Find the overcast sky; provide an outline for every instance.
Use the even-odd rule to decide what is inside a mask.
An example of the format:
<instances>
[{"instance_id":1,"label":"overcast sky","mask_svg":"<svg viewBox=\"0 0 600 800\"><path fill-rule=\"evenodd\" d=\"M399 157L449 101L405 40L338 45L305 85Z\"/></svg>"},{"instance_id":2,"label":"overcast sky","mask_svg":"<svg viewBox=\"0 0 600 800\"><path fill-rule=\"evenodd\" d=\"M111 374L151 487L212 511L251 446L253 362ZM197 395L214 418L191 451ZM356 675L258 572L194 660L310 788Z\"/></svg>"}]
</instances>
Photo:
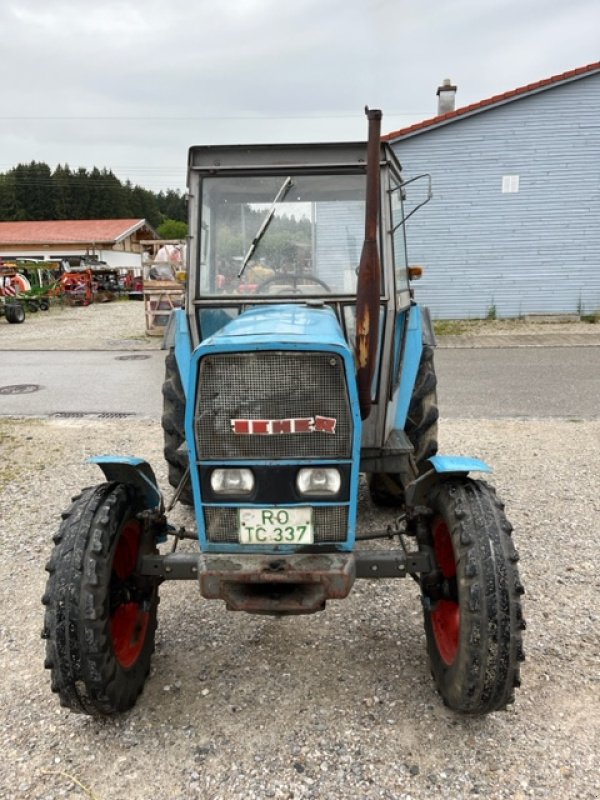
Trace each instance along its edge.
<instances>
[{"instance_id":1,"label":"overcast sky","mask_svg":"<svg viewBox=\"0 0 600 800\"><path fill-rule=\"evenodd\" d=\"M118 176L151 189L184 188L187 148L193 144L350 140L366 138L365 104L382 108L384 133L436 114L436 89L445 77L458 85L457 107L600 59L600 0L265 0L94 0L0 0L0 172L30 160L112 169Z\"/></svg>"}]
</instances>

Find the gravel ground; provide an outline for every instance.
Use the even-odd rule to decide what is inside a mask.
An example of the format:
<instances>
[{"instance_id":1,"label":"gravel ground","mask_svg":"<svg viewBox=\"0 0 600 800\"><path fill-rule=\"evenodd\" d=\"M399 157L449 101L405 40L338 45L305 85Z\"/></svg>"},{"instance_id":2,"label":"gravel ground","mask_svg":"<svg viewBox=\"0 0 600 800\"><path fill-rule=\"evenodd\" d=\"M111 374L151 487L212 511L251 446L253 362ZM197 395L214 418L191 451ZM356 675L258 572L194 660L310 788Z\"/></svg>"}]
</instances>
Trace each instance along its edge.
<instances>
[{"instance_id":1,"label":"gravel ground","mask_svg":"<svg viewBox=\"0 0 600 800\"><path fill-rule=\"evenodd\" d=\"M157 648L147 686L134 710L116 719L96 720L62 710L50 690L41 638L44 567L62 511L81 487L101 481L99 469L82 463L89 454L108 452L141 455L154 465L163 488L167 487L159 423L149 421L31 420L0 418L0 543L5 557L0 566L0 798L93 798L97 800L299 798L582 798L600 798L600 659L597 548L599 528L600 421L441 421L441 449L487 458L496 468L493 480L505 501L520 552L527 624L522 688L510 710L480 719L461 718L444 708L429 677L419 599L413 581L358 582L346 602L330 602L324 614L280 620L227 613L219 603L203 601L193 581L161 586ZM81 308L59 308L29 316L23 326L0 323L0 349L154 349L161 340L144 336L143 303L127 302ZM595 333L598 326L573 323L490 323L481 326L481 333ZM382 528L389 519L363 499L363 525ZM172 521L191 524L189 510L179 509Z\"/></svg>"},{"instance_id":2,"label":"gravel ground","mask_svg":"<svg viewBox=\"0 0 600 800\"><path fill-rule=\"evenodd\" d=\"M308 617L276 619L226 613L220 603L203 601L194 582L165 584L161 589L158 638L151 676L136 708L117 719L100 720L79 716L60 708L43 665L41 596L46 578L43 567L61 511L80 487L101 481L100 471L81 462L89 454L103 452L135 453L151 460L164 487L159 423L145 421L25 420L1 419L0 428L1 605L0 640L0 798L94 798L101 800L273 798L578 798L588 800L600 797L600 659L597 551L599 528L600 421L441 421L441 447L448 452L463 452L489 459L496 467L494 481L506 502L520 552L528 626L522 688L510 710L480 719L462 718L443 708L429 676L417 589L412 581L359 582L346 602L329 602L326 612ZM364 525L383 525L386 519L364 500ZM190 520L182 508L177 521Z\"/></svg>"},{"instance_id":3,"label":"gravel ground","mask_svg":"<svg viewBox=\"0 0 600 800\"><path fill-rule=\"evenodd\" d=\"M27 313L25 322L20 325L9 324L0 318L0 350L102 350L159 349L162 340L160 336L146 336L144 302L123 300L118 302L93 304L87 307L79 306L74 307L53 305L48 312Z\"/></svg>"}]
</instances>

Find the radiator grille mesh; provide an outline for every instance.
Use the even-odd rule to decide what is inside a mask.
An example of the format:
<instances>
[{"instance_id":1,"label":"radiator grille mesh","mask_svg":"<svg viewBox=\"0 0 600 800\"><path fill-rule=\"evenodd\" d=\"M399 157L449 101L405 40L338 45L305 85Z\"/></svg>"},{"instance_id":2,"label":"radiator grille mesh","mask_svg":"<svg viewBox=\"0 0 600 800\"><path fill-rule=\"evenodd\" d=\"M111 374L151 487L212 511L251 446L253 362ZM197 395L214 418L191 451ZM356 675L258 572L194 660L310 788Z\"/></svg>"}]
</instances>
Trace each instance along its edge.
<instances>
[{"instance_id":1,"label":"radiator grille mesh","mask_svg":"<svg viewBox=\"0 0 600 800\"><path fill-rule=\"evenodd\" d=\"M296 353L288 351L258 351L247 353L221 354L203 357L200 367L198 396L196 401L195 422L199 459L341 458L351 456L352 424L342 359L332 353ZM275 420L312 417L316 416L333 417L337 422L335 434L320 432L268 435L240 435L232 433L231 424L232 419Z\"/></svg>"},{"instance_id":2,"label":"radiator grille mesh","mask_svg":"<svg viewBox=\"0 0 600 800\"><path fill-rule=\"evenodd\" d=\"M346 541L347 535L348 513L348 506L313 507L313 517L315 532L315 543L334 542ZM233 543L239 543L238 531L239 525L237 508L225 507L221 508L213 507L204 507L204 515L207 538L210 542Z\"/></svg>"}]
</instances>

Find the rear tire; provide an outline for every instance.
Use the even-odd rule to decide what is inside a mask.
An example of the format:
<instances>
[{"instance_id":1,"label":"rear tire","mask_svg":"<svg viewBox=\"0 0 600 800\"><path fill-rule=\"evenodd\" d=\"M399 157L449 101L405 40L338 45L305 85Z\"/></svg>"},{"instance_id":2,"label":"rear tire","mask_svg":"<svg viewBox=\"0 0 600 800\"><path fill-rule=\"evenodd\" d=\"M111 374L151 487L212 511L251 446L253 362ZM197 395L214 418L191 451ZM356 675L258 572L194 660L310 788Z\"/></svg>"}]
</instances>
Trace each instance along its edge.
<instances>
[{"instance_id":1,"label":"rear tire","mask_svg":"<svg viewBox=\"0 0 600 800\"><path fill-rule=\"evenodd\" d=\"M181 446L186 442L185 431L185 415L186 401L177 363L173 349L171 349L165 360L165 380L162 387L163 405L162 425L164 437L164 456L168 466L168 480L172 487L177 488L184 475L189 463L187 453L180 451ZM193 495L189 478L180 495L179 501L185 505L193 506Z\"/></svg>"},{"instance_id":2,"label":"rear tire","mask_svg":"<svg viewBox=\"0 0 600 800\"><path fill-rule=\"evenodd\" d=\"M438 449L438 423L439 413L437 403L437 381L434 364L434 348L429 345L424 345L405 425L405 431L414 449L413 457L418 473L421 474L431 467L426 460L435 455ZM368 480L371 498L376 505L384 507L400 507L404 501L404 492L402 482L399 475L391 473L373 473Z\"/></svg>"},{"instance_id":3,"label":"rear tire","mask_svg":"<svg viewBox=\"0 0 600 800\"><path fill-rule=\"evenodd\" d=\"M430 527L431 543L438 570L437 574L421 577L427 646L435 683L446 705L459 712L477 715L503 709L514 700L514 689L520 685L519 666L524 657L521 631L525 629L520 600L524 590L519 578L517 567L518 556L511 539L512 528L493 489L486 483L465 478L452 478L439 483L428 500L433 514Z\"/></svg>"},{"instance_id":4,"label":"rear tire","mask_svg":"<svg viewBox=\"0 0 600 800\"><path fill-rule=\"evenodd\" d=\"M49 577L42 601L46 607L43 637L47 640L45 666L50 669L52 690L59 695L61 705L79 713L107 715L125 711L134 705L145 683L154 646L158 599L158 582L136 574L139 555L157 553L155 543L145 539L142 524L135 516L145 508L133 489L123 484L106 483L84 490L63 515L63 522L54 538L55 547L46 567Z\"/></svg>"},{"instance_id":5,"label":"rear tire","mask_svg":"<svg viewBox=\"0 0 600 800\"><path fill-rule=\"evenodd\" d=\"M434 348L428 345L424 345L420 363L405 426L405 430L414 448L414 458L420 474L431 467L426 460L435 455L438 449L438 424L439 412L437 402L437 380L434 364Z\"/></svg>"}]
</instances>

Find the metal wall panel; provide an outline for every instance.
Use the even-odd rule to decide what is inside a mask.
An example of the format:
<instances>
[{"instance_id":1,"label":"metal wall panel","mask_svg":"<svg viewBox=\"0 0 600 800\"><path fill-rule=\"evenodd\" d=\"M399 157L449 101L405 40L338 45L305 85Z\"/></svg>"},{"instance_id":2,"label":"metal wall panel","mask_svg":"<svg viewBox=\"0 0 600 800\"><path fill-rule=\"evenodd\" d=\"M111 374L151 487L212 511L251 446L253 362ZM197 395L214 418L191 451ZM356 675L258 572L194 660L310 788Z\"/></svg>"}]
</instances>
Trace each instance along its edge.
<instances>
[{"instance_id":1,"label":"metal wall panel","mask_svg":"<svg viewBox=\"0 0 600 800\"><path fill-rule=\"evenodd\" d=\"M417 300L430 308L435 319L484 318L494 310L498 317L516 317L527 314L589 313L600 309L600 74L575 80L395 142L393 146L403 166L405 179L426 171L432 174L434 199L406 223L410 262L425 265L425 276L416 286ZM503 176L519 176L518 192L502 192Z\"/></svg>"}]
</instances>

